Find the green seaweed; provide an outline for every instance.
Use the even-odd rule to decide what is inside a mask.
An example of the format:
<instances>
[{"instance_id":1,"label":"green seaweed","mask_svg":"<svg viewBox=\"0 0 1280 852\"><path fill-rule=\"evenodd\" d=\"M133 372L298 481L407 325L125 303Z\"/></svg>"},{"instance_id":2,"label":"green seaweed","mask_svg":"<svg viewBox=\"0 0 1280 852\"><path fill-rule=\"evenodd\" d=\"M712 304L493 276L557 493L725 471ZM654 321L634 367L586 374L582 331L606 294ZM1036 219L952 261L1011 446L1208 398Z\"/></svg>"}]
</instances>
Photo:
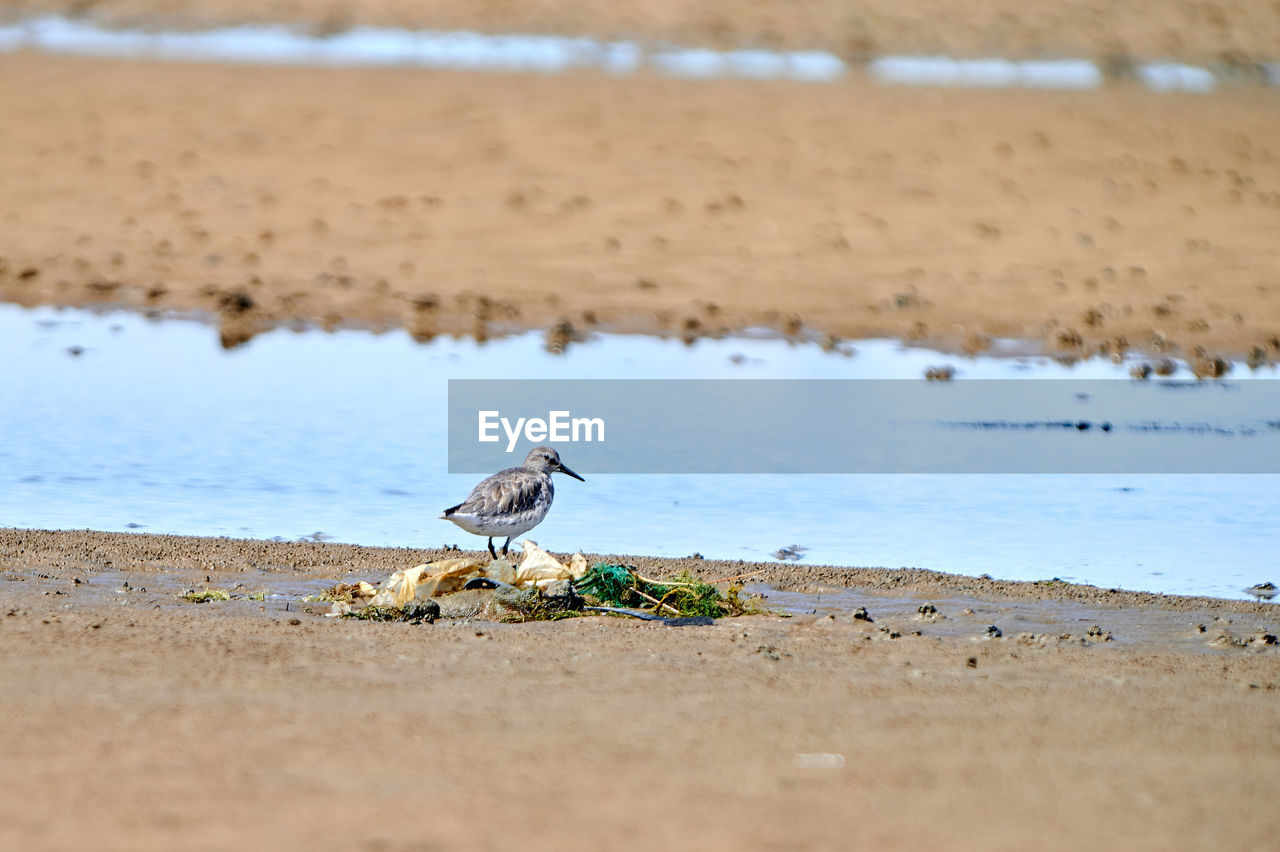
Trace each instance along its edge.
<instances>
[{"instance_id":1,"label":"green seaweed","mask_svg":"<svg viewBox=\"0 0 1280 852\"><path fill-rule=\"evenodd\" d=\"M180 599L195 603L205 603L213 601L229 601L231 597L230 593L224 590L218 589L210 589L196 590L192 589L180 595Z\"/></svg>"},{"instance_id":2,"label":"green seaweed","mask_svg":"<svg viewBox=\"0 0 1280 852\"><path fill-rule=\"evenodd\" d=\"M740 586L732 585L724 592L684 571L669 580L656 580L642 577L633 566L599 563L574 582L576 592L603 605L642 609L660 615L681 617L708 616L714 618L762 613L758 598L743 599Z\"/></svg>"},{"instance_id":3,"label":"green seaweed","mask_svg":"<svg viewBox=\"0 0 1280 852\"><path fill-rule=\"evenodd\" d=\"M725 601L728 605L730 615L736 616L751 615L760 615L770 611L765 608L762 597L757 593L743 598L743 587L739 584L730 584L724 593ZM776 611L772 613L784 617L791 617L790 613L781 613Z\"/></svg>"},{"instance_id":4,"label":"green seaweed","mask_svg":"<svg viewBox=\"0 0 1280 852\"><path fill-rule=\"evenodd\" d=\"M715 587L700 581L685 571L676 576L670 584L658 582L649 583L651 596L659 598L659 610L663 606L671 606L677 610L681 617L700 616L720 617L729 614L726 597ZM654 593L661 591L661 595Z\"/></svg>"}]
</instances>

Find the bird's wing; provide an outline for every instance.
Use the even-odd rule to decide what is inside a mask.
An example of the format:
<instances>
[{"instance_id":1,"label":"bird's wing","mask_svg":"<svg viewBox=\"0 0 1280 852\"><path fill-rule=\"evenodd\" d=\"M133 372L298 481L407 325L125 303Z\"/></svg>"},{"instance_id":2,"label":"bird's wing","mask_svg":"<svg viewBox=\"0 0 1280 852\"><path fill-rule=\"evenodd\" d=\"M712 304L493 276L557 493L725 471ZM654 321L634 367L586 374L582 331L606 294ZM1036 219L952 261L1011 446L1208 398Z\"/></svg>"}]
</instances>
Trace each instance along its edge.
<instances>
[{"instance_id":1,"label":"bird's wing","mask_svg":"<svg viewBox=\"0 0 1280 852\"><path fill-rule=\"evenodd\" d=\"M549 479L546 474L521 468L513 468L488 477L476 486L464 502L446 514L485 514L521 512L534 509L538 505L540 489L549 484L544 478Z\"/></svg>"}]
</instances>

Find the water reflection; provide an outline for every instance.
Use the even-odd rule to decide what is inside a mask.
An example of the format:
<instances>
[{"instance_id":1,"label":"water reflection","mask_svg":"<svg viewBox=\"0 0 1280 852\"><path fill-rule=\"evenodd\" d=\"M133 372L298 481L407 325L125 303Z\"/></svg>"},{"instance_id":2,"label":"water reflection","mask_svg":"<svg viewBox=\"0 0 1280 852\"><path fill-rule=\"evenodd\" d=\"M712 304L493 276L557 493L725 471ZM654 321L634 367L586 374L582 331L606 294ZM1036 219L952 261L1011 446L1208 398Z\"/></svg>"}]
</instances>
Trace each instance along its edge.
<instances>
[{"instance_id":1,"label":"water reflection","mask_svg":"<svg viewBox=\"0 0 1280 852\"><path fill-rule=\"evenodd\" d=\"M1103 67L1088 59L1021 60L935 56L883 56L855 66L826 51L717 50L666 45L649 46L635 41L521 34L490 35L472 32L444 32L362 27L320 37L285 25L251 25L190 32L101 28L84 21L47 15L0 28L0 51L29 49L96 56L289 65L404 66L476 71L557 73L578 69L595 69L614 74L631 74L648 70L678 78L788 79L823 83L863 69L878 81L907 85L1095 89L1117 70L1155 91L1210 92L1218 86L1219 78L1273 85L1280 84L1280 62L1266 62L1243 68L1234 64L1212 69L1165 61L1141 62L1112 57Z\"/></svg>"}]
</instances>

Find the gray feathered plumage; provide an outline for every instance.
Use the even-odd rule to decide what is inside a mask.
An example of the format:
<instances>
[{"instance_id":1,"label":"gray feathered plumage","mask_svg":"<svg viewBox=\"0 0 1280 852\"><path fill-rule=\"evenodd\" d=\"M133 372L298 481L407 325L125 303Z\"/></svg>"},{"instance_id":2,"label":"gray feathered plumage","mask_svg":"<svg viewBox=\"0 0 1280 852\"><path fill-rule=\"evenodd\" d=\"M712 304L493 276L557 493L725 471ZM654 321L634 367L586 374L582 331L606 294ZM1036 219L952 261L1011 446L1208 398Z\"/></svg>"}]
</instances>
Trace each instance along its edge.
<instances>
[{"instance_id":1,"label":"gray feathered plumage","mask_svg":"<svg viewBox=\"0 0 1280 852\"><path fill-rule=\"evenodd\" d=\"M563 465L556 450L550 447L540 446L530 450L522 466L503 470L481 481L463 502L444 511L440 518L449 520L468 532L489 537L488 547L493 557L497 557L492 540L494 536L507 536L501 552L505 555L512 539L534 527L544 519L552 503L554 492L551 474L558 471L585 482L582 477Z\"/></svg>"},{"instance_id":2,"label":"gray feathered plumage","mask_svg":"<svg viewBox=\"0 0 1280 852\"><path fill-rule=\"evenodd\" d=\"M551 501L554 496L554 487L549 474L519 467L506 469L485 479L475 487L464 502L445 510L444 514L446 518L455 513L486 516L524 512L535 509L540 500Z\"/></svg>"}]
</instances>

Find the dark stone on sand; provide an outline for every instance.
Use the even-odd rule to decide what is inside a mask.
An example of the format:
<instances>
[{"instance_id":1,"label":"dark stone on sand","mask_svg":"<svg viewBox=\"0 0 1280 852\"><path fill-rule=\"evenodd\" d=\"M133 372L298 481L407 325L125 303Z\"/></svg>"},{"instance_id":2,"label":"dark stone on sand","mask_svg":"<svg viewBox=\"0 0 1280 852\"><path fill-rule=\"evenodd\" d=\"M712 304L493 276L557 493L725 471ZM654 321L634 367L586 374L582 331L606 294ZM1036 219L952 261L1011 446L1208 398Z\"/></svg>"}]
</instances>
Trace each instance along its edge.
<instances>
[{"instance_id":1,"label":"dark stone on sand","mask_svg":"<svg viewBox=\"0 0 1280 852\"><path fill-rule=\"evenodd\" d=\"M510 586L500 586L494 594L493 602L502 608L516 612L528 617L544 617L550 613L581 609L585 601L573 590L571 582L565 580L558 580L541 589L534 587L522 589Z\"/></svg>"},{"instance_id":2,"label":"dark stone on sand","mask_svg":"<svg viewBox=\"0 0 1280 852\"><path fill-rule=\"evenodd\" d=\"M411 602L404 607L404 613L407 620L432 622L440 617L440 608L438 603L432 600L416 600Z\"/></svg>"}]
</instances>

